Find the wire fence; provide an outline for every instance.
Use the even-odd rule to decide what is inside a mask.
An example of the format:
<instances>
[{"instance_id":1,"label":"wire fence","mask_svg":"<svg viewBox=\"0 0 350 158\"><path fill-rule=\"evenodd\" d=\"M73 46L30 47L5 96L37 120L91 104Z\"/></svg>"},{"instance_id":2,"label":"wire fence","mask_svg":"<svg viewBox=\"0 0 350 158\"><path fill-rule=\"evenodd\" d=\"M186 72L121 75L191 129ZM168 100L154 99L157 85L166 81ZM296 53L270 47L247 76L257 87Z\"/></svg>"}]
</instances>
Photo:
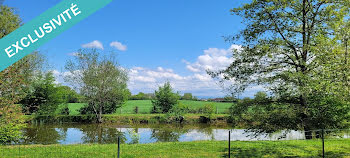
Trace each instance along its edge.
<instances>
[{"instance_id":1,"label":"wire fence","mask_svg":"<svg viewBox=\"0 0 350 158\"><path fill-rule=\"evenodd\" d=\"M258 140L254 139L242 141L235 137L232 129L221 136L227 140L216 140L216 138L207 141L189 142L177 142L187 140L164 140L160 142L169 142L173 141L172 146L168 143L158 143L150 145L145 144L135 145L126 144L125 139L119 136L115 138L114 144L83 144L61 145L63 144L49 145L33 144L25 145L20 143L4 145L0 146L0 158L45 157L106 157L164 157L190 157L265 157L350 157L350 130L346 129L318 129L320 130L302 131L305 133L304 137L291 139L286 136L280 136L280 138L273 140ZM98 139L106 139L102 137Z\"/></svg>"}]
</instances>

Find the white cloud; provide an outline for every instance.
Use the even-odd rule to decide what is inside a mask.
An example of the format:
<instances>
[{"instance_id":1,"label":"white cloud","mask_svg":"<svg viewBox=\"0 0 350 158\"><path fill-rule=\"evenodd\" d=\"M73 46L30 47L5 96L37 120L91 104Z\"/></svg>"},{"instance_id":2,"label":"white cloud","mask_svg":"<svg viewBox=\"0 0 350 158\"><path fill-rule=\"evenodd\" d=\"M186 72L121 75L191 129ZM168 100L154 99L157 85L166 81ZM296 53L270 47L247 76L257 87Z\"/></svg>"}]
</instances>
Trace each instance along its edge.
<instances>
[{"instance_id":1,"label":"white cloud","mask_svg":"<svg viewBox=\"0 0 350 158\"><path fill-rule=\"evenodd\" d=\"M240 46L236 45L233 45L228 49L210 48L206 50L203 51L203 55L200 55L194 63L191 63L185 60L182 61L187 65L186 67L189 71L197 73L200 72L204 72L209 69L210 70L220 70L224 69L232 63L233 61L232 55L233 49L240 49Z\"/></svg>"},{"instance_id":2,"label":"white cloud","mask_svg":"<svg viewBox=\"0 0 350 158\"><path fill-rule=\"evenodd\" d=\"M203 74L194 74L194 77L199 80L202 81L212 81L212 79L209 75Z\"/></svg>"},{"instance_id":3,"label":"white cloud","mask_svg":"<svg viewBox=\"0 0 350 158\"><path fill-rule=\"evenodd\" d=\"M113 41L115 42L111 42L110 45L112 47L116 48L118 50L122 51L126 51L127 50L127 46L122 44L123 43L121 43L117 41Z\"/></svg>"},{"instance_id":4,"label":"white cloud","mask_svg":"<svg viewBox=\"0 0 350 158\"><path fill-rule=\"evenodd\" d=\"M83 48L94 48L103 50L104 49L103 45L100 41L96 40L93 41L89 43L85 44L82 45Z\"/></svg>"},{"instance_id":5,"label":"white cloud","mask_svg":"<svg viewBox=\"0 0 350 158\"><path fill-rule=\"evenodd\" d=\"M132 92L135 93L141 92L150 93L154 92L158 87L167 81L169 81L175 90L183 93L186 92L191 92L195 95L200 96L217 96L224 95L221 93L221 89L210 76L204 73L199 73L187 75L181 75L176 73L171 69L160 67L155 68L157 69L151 69L139 67L134 67L129 70L129 81L128 85Z\"/></svg>"},{"instance_id":6,"label":"white cloud","mask_svg":"<svg viewBox=\"0 0 350 158\"><path fill-rule=\"evenodd\" d=\"M184 68L189 70L190 73L187 73L187 75L182 75L176 72L172 69L163 67L159 67L152 69L144 67L134 67L128 70L129 81L128 82L128 87L134 94L140 92L148 93L152 93L157 90L159 86L163 84L167 81L169 81L175 90L184 93L190 92L195 96L222 96L227 95L223 92L222 85L218 84L215 79L211 78L206 72L207 69L214 70L218 70L225 69L233 61L232 54L232 49L240 49L240 46L233 45L228 49L211 48L204 50L202 55L198 56L194 62L190 62L183 59L182 61L184 64ZM248 96L252 96L258 91L264 90L262 86L252 86L243 94L241 94L241 97ZM73 75L68 72L64 72L54 71L54 75L58 77L57 82L63 82L63 77ZM228 81L224 83L227 85L232 85L233 81ZM76 55L73 52L72 55Z\"/></svg>"},{"instance_id":7,"label":"white cloud","mask_svg":"<svg viewBox=\"0 0 350 158\"><path fill-rule=\"evenodd\" d=\"M200 72L201 70L197 68L195 68L191 65L187 65L186 68L192 72Z\"/></svg>"}]
</instances>

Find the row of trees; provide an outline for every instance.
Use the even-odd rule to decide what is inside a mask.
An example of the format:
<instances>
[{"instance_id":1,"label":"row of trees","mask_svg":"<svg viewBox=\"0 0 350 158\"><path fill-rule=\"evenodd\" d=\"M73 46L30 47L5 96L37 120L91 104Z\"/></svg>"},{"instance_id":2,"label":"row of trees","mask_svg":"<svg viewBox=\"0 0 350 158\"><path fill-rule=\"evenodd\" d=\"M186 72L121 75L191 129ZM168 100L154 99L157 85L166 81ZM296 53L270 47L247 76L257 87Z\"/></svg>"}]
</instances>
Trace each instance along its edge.
<instances>
[{"instance_id":1,"label":"row of trees","mask_svg":"<svg viewBox=\"0 0 350 158\"><path fill-rule=\"evenodd\" d=\"M152 100L156 98L155 94L153 93L147 93L139 92L139 93L135 95L134 95L129 94L131 95L127 98L129 98L129 100ZM178 99L183 100L198 100L198 98L197 97L192 95L192 93L183 93L185 94Z\"/></svg>"},{"instance_id":2,"label":"row of trees","mask_svg":"<svg viewBox=\"0 0 350 158\"><path fill-rule=\"evenodd\" d=\"M154 99L155 95L152 93L147 93L139 92L139 93L135 95L131 95L131 93L129 99L132 100L150 100Z\"/></svg>"}]
</instances>

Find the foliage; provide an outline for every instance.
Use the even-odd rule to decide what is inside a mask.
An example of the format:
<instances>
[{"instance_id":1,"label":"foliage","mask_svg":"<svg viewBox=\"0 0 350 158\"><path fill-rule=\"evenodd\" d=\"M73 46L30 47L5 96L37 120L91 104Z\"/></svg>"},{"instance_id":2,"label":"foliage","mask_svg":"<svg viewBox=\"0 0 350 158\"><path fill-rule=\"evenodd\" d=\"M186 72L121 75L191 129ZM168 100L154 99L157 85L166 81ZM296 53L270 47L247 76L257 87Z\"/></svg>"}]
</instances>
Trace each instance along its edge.
<instances>
[{"instance_id":1,"label":"foliage","mask_svg":"<svg viewBox=\"0 0 350 158\"><path fill-rule=\"evenodd\" d=\"M69 109L68 104L64 104L64 106L65 107L61 108L60 113L62 115L69 115L70 113Z\"/></svg>"},{"instance_id":2,"label":"foliage","mask_svg":"<svg viewBox=\"0 0 350 158\"><path fill-rule=\"evenodd\" d=\"M205 114L205 115L209 120L211 117L215 112L216 108L213 103L208 103L204 105L204 107L199 108L199 113Z\"/></svg>"},{"instance_id":3,"label":"foliage","mask_svg":"<svg viewBox=\"0 0 350 158\"><path fill-rule=\"evenodd\" d=\"M15 11L14 9L9 7L0 5L0 38L2 38L18 28L21 24L21 20L19 16L20 15L18 15L14 13Z\"/></svg>"},{"instance_id":4,"label":"foliage","mask_svg":"<svg viewBox=\"0 0 350 158\"><path fill-rule=\"evenodd\" d=\"M74 60L69 60L66 65L66 68L72 75L66 77L65 80L70 83L75 87L81 91L79 92L83 95L86 102L87 103L85 107L81 109L81 114L95 114L97 118L97 122L102 123L102 114L114 113L118 107L121 107L123 103L127 100L129 94L129 90L127 88L127 82L128 78L125 70L118 66L118 64L115 59L115 55L111 54L108 56L100 56L101 52L99 52L95 49L84 49L78 51L78 55L76 56Z\"/></svg>"},{"instance_id":5,"label":"foliage","mask_svg":"<svg viewBox=\"0 0 350 158\"><path fill-rule=\"evenodd\" d=\"M242 124L250 130L256 131L257 133L261 132L265 132L270 133L277 130L282 130L286 128L298 130L292 126L295 126L295 116L296 112L286 104L279 104L275 102L264 92L257 92L253 100L247 97L242 99L238 101L237 105L230 107L230 116L233 121L236 125L238 124ZM265 124L273 121L274 124L278 124L278 126L263 127Z\"/></svg>"},{"instance_id":6,"label":"foliage","mask_svg":"<svg viewBox=\"0 0 350 158\"><path fill-rule=\"evenodd\" d=\"M239 100L237 98L230 96L225 96L224 98L224 102L236 102Z\"/></svg>"},{"instance_id":7,"label":"foliage","mask_svg":"<svg viewBox=\"0 0 350 158\"><path fill-rule=\"evenodd\" d=\"M0 127L1 125L0 132L0 144L14 142L12 141L16 141L20 138L22 138L22 134L21 129L23 129L25 127L24 120L22 117L21 109L19 106L15 105L10 105L12 106L7 106L4 108L0 109Z\"/></svg>"},{"instance_id":8,"label":"foliage","mask_svg":"<svg viewBox=\"0 0 350 158\"><path fill-rule=\"evenodd\" d=\"M58 86L57 89L58 89L58 93L59 93L61 97L62 95L62 100L66 103L80 103L83 99L81 95L80 95L74 90L70 87L66 86Z\"/></svg>"},{"instance_id":9,"label":"foliage","mask_svg":"<svg viewBox=\"0 0 350 158\"><path fill-rule=\"evenodd\" d=\"M192 100L194 101L198 101L199 100L197 96L193 96Z\"/></svg>"},{"instance_id":10,"label":"foliage","mask_svg":"<svg viewBox=\"0 0 350 158\"><path fill-rule=\"evenodd\" d=\"M193 98L192 93L184 93L184 94L181 98L181 100L192 100Z\"/></svg>"},{"instance_id":11,"label":"foliage","mask_svg":"<svg viewBox=\"0 0 350 158\"><path fill-rule=\"evenodd\" d=\"M154 94L146 94L142 92L139 92L139 93L130 97L130 100L150 100L154 98Z\"/></svg>"},{"instance_id":12,"label":"foliage","mask_svg":"<svg viewBox=\"0 0 350 158\"><path fill-rule=\"evenodd\" d=\"M182 103L179 103L177 104L171 108L169 112L168 112L166 117L167 117L168 122L177 122L181 123L183 122L185 118L184 115L188 113L189 111L189 107L186 105Z\"/></svg>"},{"instance_id":13,"label":"foliage","mask_svg":"<svg viewBox=\"0 0 350 158\"><path fill-rule=\"evenodd\" d=\"M265 86L274 96L277 104L268 104L265 108L274 111L257 110L256 113L261 113L256 121L263 122L259 127L259 132L272 132L276 129L301 129L308 131L312 129L330 126L341 128L349 110L346 102L349 97L348 79L349 63L347 63L347 36L339 36L348 34L349 29L346 24L349 19L349 2L345 0L333 1L316 0L312 1L306 0L301 1L297 0L284 1L276 0L255 0L240 7L232 9L232 13L242 16L246 26L239 34L227 39L233 41L242 40L241 46L233 52L233 61L228 68L215 72L207 71L213 77L223 76L222 83L226 80L234 80L234 92L239 93L244 91L248 86L260 84ZM319 117L315 114L323 112L330 114L322 119L313 119ZM281 123L280 118L288 117L290 123ZM334 125L330 123L336 120L340 123ZM318 104L326 101L330 104ZM344 111L339 114L335 111Z\"/></svg>"},{"instance_id":14,"label":"foliage","mask_svg":"<svg viewBox=\"0 0 350 158\"><path fill-rule=\"evenodd\" d=\"M15 141L21 137L21 133L20 129L24 128L24 122L20 108L15 104L25 97L25 96L35 70L38 70L41 63L36 52L32 54L27 56L17 62L11 66L0 72L0 134L0 143L5 143ZM2 38L10 33L16 29L21 25L21 20L18 15L14 14L14 9L4 6L0 6L0 38Z\"/></svg>"},{"instance_id":15,"label":"foliage","mask_svg":"<svg viewBox=\"0 0 350 158\"><path fill-rule=\"evenodd\" d=\"M28 93L24 99L19 102L21 103L23 110L23 112L27 114L31 114L35 113L40 115L44 115L53 114L61 103L66 102L62 99L64 99L64 94L60 93L59 89L55 83L55 79L52 72L50 72L43 74L44 73L39 73L35 76L35 80L32 83L30 89Z\"/></svg>"},{"instance_id":16,"label":"foliage","mask_svg":"<svg viewBox=\"0 0 350 158\"><path fill-rule=\"evenodd\" d=\"M152 112L153 113L165 113L169 112L172 107L177 104L180 97L178 93L174 93L172 88L169 82L166 82L164 85L159 87L157 92L156 90L155 93L155 100L152 100L153 107Z\"/></svg>"}]
</instances>

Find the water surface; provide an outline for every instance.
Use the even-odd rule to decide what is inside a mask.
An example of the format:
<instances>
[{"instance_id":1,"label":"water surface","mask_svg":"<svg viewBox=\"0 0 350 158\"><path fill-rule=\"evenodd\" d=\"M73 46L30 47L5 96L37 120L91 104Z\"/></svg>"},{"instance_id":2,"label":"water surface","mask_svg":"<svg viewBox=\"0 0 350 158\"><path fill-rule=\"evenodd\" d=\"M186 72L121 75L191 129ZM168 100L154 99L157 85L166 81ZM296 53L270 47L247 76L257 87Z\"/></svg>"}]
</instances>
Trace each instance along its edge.
<instances>
[{"instance_id":1,"label":"water surface","mask_svg":"<svg viewBox=\"0 0 350 158\"><path fill-rule=\"evenodd\" d=\"M21 140L21 143L26 144L74 144L97 143L103 144L110 143L116 143L119 136L122 143L135 144L141 144L159 142L180 142L187 141L210 140L219 140L221 141L228 140L228 132L231 130L231 140L242 141L269 140L294 140L305 139L304 132L302 131L282 131L267 135L253 136L253 133L247 132L243 129L232 129L226 126L212 126L204 124L190 125L171 125L167 124L147 125L133 125L97 124L54 124L50 125L31 125L23 131L25 138ZM349 133L342 136L349 138Z\"/></svg>"}]
</instances>

